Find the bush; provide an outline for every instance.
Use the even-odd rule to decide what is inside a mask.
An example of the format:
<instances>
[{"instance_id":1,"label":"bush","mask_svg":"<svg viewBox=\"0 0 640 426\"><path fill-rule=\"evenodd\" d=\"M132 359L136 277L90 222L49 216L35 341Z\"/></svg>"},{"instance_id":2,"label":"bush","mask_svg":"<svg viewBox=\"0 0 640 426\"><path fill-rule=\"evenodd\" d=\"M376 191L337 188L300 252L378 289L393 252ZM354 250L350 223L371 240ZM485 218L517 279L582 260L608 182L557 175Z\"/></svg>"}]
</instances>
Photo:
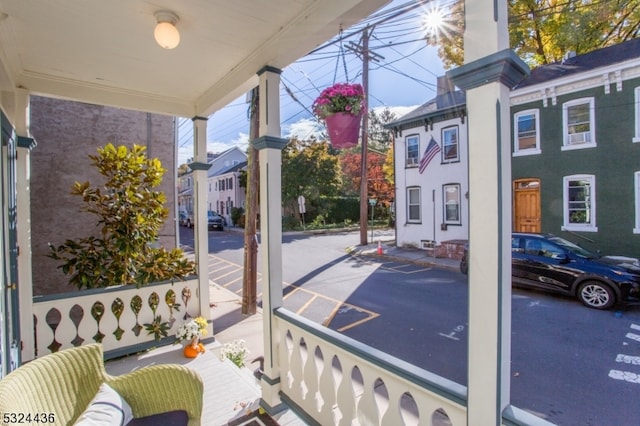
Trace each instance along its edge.
<instances>
[{"instance_id":1,"label":"bush","mask_svg":"<svg viewBox=\"0 0 640 426\"><path fill-rule=\"evenodd\" d=\"M101 288L124 284L133 284L138 287L153 282L169 280L182 280L187 276L195 273L195 263L185 258L183 251L177 248L169 251L161 247L155 247L159 231L168 215L168 211L164 206L166 199L162 192L152 190L160 184L165 170L158 159L147 159L144 147L136 145L130 150L125 146L116 147L110 143L103 148L98 148L98 156L89 156L93 164L105 179L102 187L91 187L89 182L73 184L71 194L82 197L85 204L82 210L97 215L98 237L90 236L76 240L68 240L56 247L50 243L50 257L61 262L60 268L64 274L70 275L69 283L80 288Z\"/></svg>"}]
</instances>

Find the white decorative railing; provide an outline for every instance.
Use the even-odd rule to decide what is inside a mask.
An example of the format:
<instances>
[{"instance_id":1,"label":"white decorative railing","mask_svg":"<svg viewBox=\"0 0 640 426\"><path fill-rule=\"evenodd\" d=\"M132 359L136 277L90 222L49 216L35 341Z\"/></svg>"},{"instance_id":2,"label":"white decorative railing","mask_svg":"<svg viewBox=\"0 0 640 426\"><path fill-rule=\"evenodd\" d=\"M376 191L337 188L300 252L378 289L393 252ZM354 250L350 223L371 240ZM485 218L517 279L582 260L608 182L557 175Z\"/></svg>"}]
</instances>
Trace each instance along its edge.
<instances>
[{"instance_id":1,"label":"white decorative railing","mask_svg":"<svg viewBox=\"0 0 640 426\"><path fill-rule=\"evenodd\" d=\"M33 308L36 351L36 357L67 348L95 342L103 343L106 357L113 357L127 354L158 344L154 335L147 332L144 325L152 322L159 316L162 322L167 322L169 326L166 342L174 340L176 328L187 319L198 315L198 281L195 277L186 281L151 284L138 289L133 286L118 286L101 289L79 291L48 296L37 296L33 298Z\"/></svg>"},{"instance_id":2,"label":"white decorative railing","mask_svg":"<svg viewBox=\"0 0 640 426\"><path fill-rule=\"evenodd\" d=\"M325 425L378 425L465 426L470 423L467 417L467 391L466 387L419 368L301 317L283 308L278 308L273 313L275 325L278 331L281 396L284 401L309 419L310 423ZM554 426L550 422L509 404L502 412L502 426Z\"/></svg>"},{"instance_id":3,"label":"white decorative railing","mask_svg":"<svg viewBox=\"0 0 640 426\"><path fill-rule=\"evenodd\" d=\"M398 359L296 315L280 307L274 312L279 338L279 358L281 387L283 399L303 411L315 421L323 425L403 425L407 424L426 425L467 425L467 420L465 387Z\"/></svg>"}]
</instances>

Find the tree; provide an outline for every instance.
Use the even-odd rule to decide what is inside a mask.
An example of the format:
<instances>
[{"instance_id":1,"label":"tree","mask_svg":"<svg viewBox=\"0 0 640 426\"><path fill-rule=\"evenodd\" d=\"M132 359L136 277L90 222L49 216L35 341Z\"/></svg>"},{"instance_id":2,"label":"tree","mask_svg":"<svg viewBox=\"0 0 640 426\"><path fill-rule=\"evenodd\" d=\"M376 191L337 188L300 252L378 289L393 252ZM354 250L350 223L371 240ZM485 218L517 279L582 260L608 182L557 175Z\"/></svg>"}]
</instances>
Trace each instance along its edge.
<instances>
[{"instance_id":1,"label":"tree","mask_svg":"<svg viewBox=\"0 0 640 426\"><path fill-rule=\"evenodd\" d=\"M640 3L636 0L509 0L509 24L510 46L530 67L534 67L560 61L569 50L580 54L626 41L640 36ZM463 55L464 3L460 0L452 6L449 18L439 34L433 35L427 39L428 44L439 47L439 54L446 69L463 64Z\"/></svg>"},{"instance_id":2,"label":"tree","mask_svg":"<svg viewBox=\"0 0 640 426\"><path fill-rule=\"evenodd\" d=\"M383 206L388 207L394 198L394 190L393 181L389 179L388 172L384 170L388 155L370 150L367 160L368 198L375 198ZM348 151L342 153L340 160L343 176L343 183L342 191L344 195L348 195L355 196L359 195L359 191L361 179L361 153L358 151ZM393 166L391 166L391 173L393 176Z\"/></svg>"},{"instance_id":3,"label":"tree","mask_svg":"<svg viewBox=\"0 0 640 426\"><path fill-rule=\"evenodd\" d=\"M98 150L98 155L89 157L104 179L103 187L94 187L88 182L74 184L70 193L81 197L86 205L81 209L97 216L97 225L100 229L99 236L93 235L76 240L67 240L57 247L49 244L51 250L50 257L61 262L60 267L65 275L71 275L69 282L79 288L100 288L124 284L133 284L139 287L152 282L168 280L181 280L195 272L195 264L184 257L184 253L178 248L168 251L161 247L154 247L160 229L169 214L164 205L166 198L164 193L152 190L160 184L165 170L158 159L147 159L144 147L136 145L130 150L125 146L116 147L110 143Z\"/></svg>"},{"instance_id":4,"label":"tree","mask_svg":"<svg viewBox=\"0 0 640 426\"><path fill-rule=\"evenodd\" d=\"M388 130L383 127L385 124L389 123L397 118L395 113L394 113L387 107L386 107L377 114L372 108L369 112L368 140L369 146L380 151L385 151L390 147L392 140L392 135L391 130Z\"/></svg>"},{"instance_id":5,"label":"tree","mask_svg":"<svg viewBox=\"0 0 640 426\"><path fill-rule=\"evenodd\" d=\"M317 200L321 195L328 196L337 194L342 182L338 158L330 153L329 144L325 141L319 142L314 138L304 141L293 137L284 149L282 155L282 198L283 206L297 212L298 208L297 198L302 194L307 201Z\"/></svg>"}]
</instances>

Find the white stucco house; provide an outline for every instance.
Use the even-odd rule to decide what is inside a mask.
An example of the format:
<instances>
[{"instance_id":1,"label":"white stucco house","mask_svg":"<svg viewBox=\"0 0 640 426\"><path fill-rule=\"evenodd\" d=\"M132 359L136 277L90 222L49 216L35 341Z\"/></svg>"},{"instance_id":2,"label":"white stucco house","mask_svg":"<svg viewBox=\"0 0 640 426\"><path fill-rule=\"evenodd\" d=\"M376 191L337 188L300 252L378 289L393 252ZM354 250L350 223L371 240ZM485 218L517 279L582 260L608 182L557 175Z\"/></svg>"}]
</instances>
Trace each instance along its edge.
<instances>
[{"instance_id":1,"label":"white stucco house","mask_svg":"<svg viewBox=\"0 0 640 426\"><path fill-rule=\"evenodd\" d=\"M461 253L462 246L468 238L469 227L468 212L468 144L466 120L466 100L464 92L455 89L446 77L439 77L437 96L414 110L385 126L394 132L396 203L396 241L399 246L424 248L432 256L457 258Z\"/></svg>"}]
</instances>

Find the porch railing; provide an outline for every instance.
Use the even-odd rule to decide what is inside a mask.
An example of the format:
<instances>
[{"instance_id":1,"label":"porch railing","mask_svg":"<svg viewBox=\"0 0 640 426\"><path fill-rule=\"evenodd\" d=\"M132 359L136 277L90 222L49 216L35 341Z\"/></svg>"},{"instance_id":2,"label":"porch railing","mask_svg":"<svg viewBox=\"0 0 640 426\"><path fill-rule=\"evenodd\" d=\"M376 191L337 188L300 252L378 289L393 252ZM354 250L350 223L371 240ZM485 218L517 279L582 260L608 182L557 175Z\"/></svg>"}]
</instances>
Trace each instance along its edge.
<instances>
[{"instance_id":1,"label":"porch railing","mask_svg":"<svg viewBox=\"0 0 640 426\"><path fill-rule=\"evenodd\" d=\"M145 324L151 324L156 317L168 325L168 337L161 339L164 344L175 340L176 328L189 318L197 316L199 308L198 297L198 281L196 277L183 281L151 284L137 289L131 286L121 286L80 291L47 296L37 296L33 298L33 307L35 338L35 357L66 348L100 341L104 347L106 357L110 358L132 353L159 343L145 328Z\"/></svg>"},{"instance_id":2,"label":"porch railing","mask_svg":"<svg viewBox=\"0 0 640 426\"><path fill-rule=\"evenodd\" d=\"M395 425L408 424L431 425L466 425L466 387L419 368L326 328L322 327L283 308L278 308L274 313L280 341L280 380L284 399L296 406L316 422L323 425L335 424L340 425L364 424L369 425Z\"/></svg>"}]
</instances>

